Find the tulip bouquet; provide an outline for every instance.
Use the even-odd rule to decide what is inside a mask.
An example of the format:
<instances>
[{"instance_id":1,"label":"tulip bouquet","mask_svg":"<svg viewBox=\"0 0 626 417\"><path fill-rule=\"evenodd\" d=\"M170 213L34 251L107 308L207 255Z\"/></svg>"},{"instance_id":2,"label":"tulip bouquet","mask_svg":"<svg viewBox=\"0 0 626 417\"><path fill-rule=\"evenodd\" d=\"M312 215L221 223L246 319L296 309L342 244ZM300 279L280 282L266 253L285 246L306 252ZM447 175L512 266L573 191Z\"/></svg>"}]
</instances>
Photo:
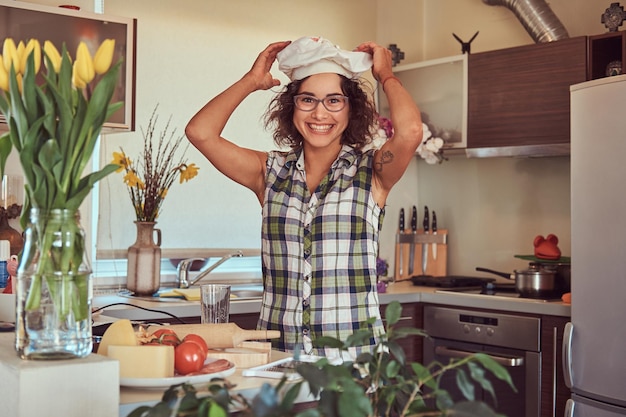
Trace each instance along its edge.
<instances>
[{"instance_id":1,"label":"tulip bouquet","mask_svg":"<svg viewBox=\"0 0 626 417\"><path fill-rule=\"evenodd\" d=\"M96 182L119 168L110 164L98 171L82 175L91 157L104 122L121 107L123 103L110 103L117 83L121 61L112 66L114 40L104 40L93 57L84 42L79 43L74 62L64 44L61 52L49 41L44 41L43 58L45 72L39 73L42 61L41 43L34 39L16 44L13 39L7 38L4 42L0 64L0 109L9 127L9 131L0 137L0 173L3 173L7 159L13 148L18 152L25 179L25 199L20 225L25 229L32 208L44 213L60 209L76 213ZM52 273L63 276L61 290L51 296L65 317L72 311L76 322L89 317L87 276L77 273L84 251L83 233L71 234L56 222L41 219L36 237L41 257L25 246L19 268L30 262L37 262L25 307L27 311L39 308L43 276L47 280ZM60 235L73 235L72 239L53 242Z\"/></svg>"}]
</instances>

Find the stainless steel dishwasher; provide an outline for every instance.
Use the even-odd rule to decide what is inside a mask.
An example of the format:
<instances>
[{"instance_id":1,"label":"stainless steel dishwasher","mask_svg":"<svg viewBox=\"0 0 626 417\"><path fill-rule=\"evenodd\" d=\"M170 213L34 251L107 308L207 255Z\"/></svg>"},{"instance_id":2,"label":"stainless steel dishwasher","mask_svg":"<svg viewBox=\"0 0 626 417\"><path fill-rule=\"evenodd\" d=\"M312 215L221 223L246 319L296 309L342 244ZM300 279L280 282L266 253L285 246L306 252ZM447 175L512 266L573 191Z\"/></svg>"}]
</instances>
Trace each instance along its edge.
<instances>
[{"instance_id":1,"label":"stainless steel dishwasher","mask_svg":"<svg viewBox=\"0 0 626 417\"><path fill-rule=\"evenodd\" d=\"M540 413L541 384L540 377L541 362L540 347L540 338L541 320L537 318L481 311L435 306L424 306L424 329L430 337L424 339L424 363L428 364L435 360L447 364L451 358L461 358L478 352L485 353L507 368L518 391L513 391L507 384L495 378L490 378L496 394L496 403L489 394L476 385L476 399L484 401L497 411L510 417L538 417ZM450 373L442 379L440 386L448 391L456 402L464 398L456 387L455 373Z\"/></svg>"}]
</instances>

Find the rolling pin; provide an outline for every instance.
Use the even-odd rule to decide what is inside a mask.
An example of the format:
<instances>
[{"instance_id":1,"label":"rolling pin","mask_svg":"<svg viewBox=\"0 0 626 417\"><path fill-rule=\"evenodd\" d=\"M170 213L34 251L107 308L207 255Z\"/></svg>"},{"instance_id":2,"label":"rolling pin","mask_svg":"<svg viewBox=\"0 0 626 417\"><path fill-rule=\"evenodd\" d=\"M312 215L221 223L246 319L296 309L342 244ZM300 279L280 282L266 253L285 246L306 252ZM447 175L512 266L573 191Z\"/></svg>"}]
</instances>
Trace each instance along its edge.
<instances>
[{"instance_id":1,"label":"rolling pin","mask_svg":"<svg viewBox=\"0 0 626 417\"><path fill-rule=\"evenodd\" d=\"M188 324L160 326L148 326L148 333L150 334L159 329L167 328L173 330L181 340L188 334L196 334L202 337L206 341L209 348L233 348L245 341L269 339L277 338L281 335L280 331L264 330L249 330L241 329L236 323L225 323L223 324Z\"/></svg>"}]
</instances>

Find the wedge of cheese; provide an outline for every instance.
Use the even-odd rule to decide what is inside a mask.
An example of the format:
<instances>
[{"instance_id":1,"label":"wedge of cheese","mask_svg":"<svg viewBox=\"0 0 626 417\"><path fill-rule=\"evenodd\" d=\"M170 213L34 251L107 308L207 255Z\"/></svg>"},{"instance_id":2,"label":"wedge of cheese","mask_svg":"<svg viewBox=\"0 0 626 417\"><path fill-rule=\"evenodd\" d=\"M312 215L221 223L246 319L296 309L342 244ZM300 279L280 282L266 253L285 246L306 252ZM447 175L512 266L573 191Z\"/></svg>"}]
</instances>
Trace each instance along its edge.
<instances>
[{"instance_id":1,"label":"wedge of cheese","mask_svg":"<svg viewBox=\"0 0 626 417\"><path fill-rule=\"evenodd\" d=\"M108 348L108 357L119 360L120 366L120 378L165 378L174 376L174 347L166 345L121 346L111 344Z\"/></svg>"},{"instance_id":2,"label":"wedge of cheese","mask_svg":"<svg viewBox=\"0 0 626 417\"><path fill-rule=\"evenodd\" d=\"M97 353L101 355L108 356L108 347L112 345L125 346L137 346L138 342L131 321L126 319L122 319L112 323L105 332L98 347Z\"/></svg>"}]
</instances>

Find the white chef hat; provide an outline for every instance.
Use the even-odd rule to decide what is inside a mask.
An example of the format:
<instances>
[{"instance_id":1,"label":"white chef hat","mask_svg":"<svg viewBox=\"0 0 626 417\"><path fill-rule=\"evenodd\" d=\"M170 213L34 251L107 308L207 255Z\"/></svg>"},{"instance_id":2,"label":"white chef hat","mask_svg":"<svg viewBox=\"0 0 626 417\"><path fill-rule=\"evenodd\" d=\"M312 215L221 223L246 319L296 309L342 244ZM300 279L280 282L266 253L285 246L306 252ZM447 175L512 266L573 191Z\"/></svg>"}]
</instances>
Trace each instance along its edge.
<instances>
[{"instance_id":1,"label":"white chef hat","mask_svg":"<svg viewBox=\"0 0 626 417\"><path fill-rule=\"evenodd\" d=\"M279 63L279 70L285 73L291 81L300 80L311 75L329 72L343 75L351 79L359 77L361 73L372 67L372 58L370 54L363 52L356 52L343 50L322 37L303 37L294 41L276 55Z\"/></svg>"}]
</instances>

